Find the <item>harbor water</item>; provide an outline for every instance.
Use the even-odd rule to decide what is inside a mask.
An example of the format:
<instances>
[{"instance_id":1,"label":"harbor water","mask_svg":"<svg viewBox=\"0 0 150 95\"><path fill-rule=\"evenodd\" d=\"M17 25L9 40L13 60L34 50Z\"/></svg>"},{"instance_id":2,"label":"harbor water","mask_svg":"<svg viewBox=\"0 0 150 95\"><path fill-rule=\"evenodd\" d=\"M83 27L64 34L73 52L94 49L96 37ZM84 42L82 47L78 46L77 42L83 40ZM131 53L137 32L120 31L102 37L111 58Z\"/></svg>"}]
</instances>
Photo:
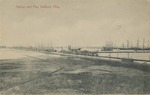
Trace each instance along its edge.
<instances>
[{"instance_id":1,"label":"harbor water","mask_svg":"<svg viewBox=\"0 0 150 95\"><path fill-rule=\"evenodd\" d=\"M123 58L130 58L137 59L146 60L150 60L150 53L98 53L99 56L114 57Z\"/></svg>"}]
</instances>

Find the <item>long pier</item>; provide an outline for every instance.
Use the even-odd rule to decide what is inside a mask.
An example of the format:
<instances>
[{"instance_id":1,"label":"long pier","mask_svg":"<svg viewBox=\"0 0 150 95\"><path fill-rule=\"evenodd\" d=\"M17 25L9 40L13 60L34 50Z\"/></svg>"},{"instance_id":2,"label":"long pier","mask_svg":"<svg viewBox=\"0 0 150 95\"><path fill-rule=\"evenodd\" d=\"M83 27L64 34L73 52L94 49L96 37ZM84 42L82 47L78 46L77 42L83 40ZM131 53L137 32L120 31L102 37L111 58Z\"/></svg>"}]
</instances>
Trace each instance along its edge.
<instances>
[{"instance_id":1,"label":"long pier","mask_svg":"<svg viewBox=\"0 0 150 95\"><path fill-rule=\"evenodd\" d=\"M94 52L97 53L150 53L150 51L101 51L99 52Z\"/></svg>"},{"instance_id":2,"label":"long pier","mask_svg":"<svg viewBox=\"0 0 150 95\"><path fill-rule=\"evenodd\" d=\"M117 59L124 62L133 62L137 61L146 62L150 62L150 60L137 59L129 58L113 57L109 56L96 56L82 55L73 54L59 53L50 53L52 54L61 55L65 55L77 57L85 57L90 58L88 57L93 58L100 59L107 58L109 60Z\"/></svg>"},{"instance_id":3,"label":"long pier","mask_svg":"<svg viewBox=\"0 0 150 95\"><path fill-rule=\"evenodd\" d=\"M150 62L150 60L137 59L130 58L126 58L114 57L102 56L97 56L103 58L115 59L119 59L123 61L131 62L138 61L146 62Z\"/></svg>"}]
</instances>

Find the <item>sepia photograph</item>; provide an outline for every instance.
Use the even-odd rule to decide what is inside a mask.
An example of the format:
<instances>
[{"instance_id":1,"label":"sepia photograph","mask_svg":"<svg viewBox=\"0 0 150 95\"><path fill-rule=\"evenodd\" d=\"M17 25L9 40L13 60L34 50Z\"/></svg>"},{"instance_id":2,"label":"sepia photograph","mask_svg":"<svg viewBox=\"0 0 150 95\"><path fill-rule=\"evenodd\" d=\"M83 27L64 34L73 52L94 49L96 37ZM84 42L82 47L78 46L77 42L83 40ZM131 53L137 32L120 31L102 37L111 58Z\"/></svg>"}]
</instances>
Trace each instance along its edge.
<instances>
[{"instance_id":1,"label":"sepia photograph","mask_svg":"<svg viewBox=\"0 0 150 95\"><path fill-rule=\"evenodd\" d=\"M134 94L139 94L146 95L150 94L150 0L0 0L0 95L98 95L107 94L111 95Z\"/></svg>"}]
</instances>

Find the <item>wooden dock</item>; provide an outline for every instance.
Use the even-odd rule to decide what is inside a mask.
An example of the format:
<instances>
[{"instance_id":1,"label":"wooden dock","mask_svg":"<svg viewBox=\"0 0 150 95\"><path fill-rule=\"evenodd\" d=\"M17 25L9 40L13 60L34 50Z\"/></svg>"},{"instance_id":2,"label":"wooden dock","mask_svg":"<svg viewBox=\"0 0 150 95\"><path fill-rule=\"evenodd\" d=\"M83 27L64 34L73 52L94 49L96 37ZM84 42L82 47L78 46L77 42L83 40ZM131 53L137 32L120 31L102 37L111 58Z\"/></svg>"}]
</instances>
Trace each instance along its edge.
<instances>
[{"instance_id":1,"label":"wooden dock","mask_svg":"<svg viewBox=\"0 0 150 95\"><path fill-rule=\"evenodd\" d=\"M126 58L114 57L102 56L97 56L103 58L115 59L119 59L123 61L130 62L139 61L146 62L150 62L150 60L137 59L130 58Z\"/></svg>"}]
</instances>

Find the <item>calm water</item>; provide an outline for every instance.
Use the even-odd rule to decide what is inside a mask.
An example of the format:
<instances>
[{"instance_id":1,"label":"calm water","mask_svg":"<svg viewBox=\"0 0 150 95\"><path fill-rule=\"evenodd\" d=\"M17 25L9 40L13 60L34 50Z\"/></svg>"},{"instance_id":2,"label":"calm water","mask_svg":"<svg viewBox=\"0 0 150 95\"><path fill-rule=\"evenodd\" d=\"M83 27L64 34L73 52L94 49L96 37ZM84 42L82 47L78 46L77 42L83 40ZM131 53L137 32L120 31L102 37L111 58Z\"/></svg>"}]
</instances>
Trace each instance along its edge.
<instances>
[{"instance_id":1,"label":"calm water","mask_svg":"<svg viewBox=\"0 0 150 95\"><path fill-rule=\"evenodd\" d=\"M29 55L34 56L41 55L41 53L29 51L19 50L14 49L10 49L4 48L6 49L0 49L0 59L15 59L25 57L25 55Z\"/></svg>"},{"instance_id":2,"label":"calm water","mask_svg":"<svg viewBox=\"0 0 150 95\"><path fill-rule=\"evenodd\" d=\"M126 58L130 57L129 58L137 59L150 60L150 53L128 53L130 54L126 53L110 53L112 54L108 53L100 53L97 55L102 56L108 56L115 57Z\"/></svg>"},{"instance_id":3,"label":"calm water","mask_svg":"<svg viewBox=\"0 0 150 95\"><path fill-rule=\"evenodd\" d=\"M26 55L32 56L36 57L39 56L42 57L40 56L47 57L45 56L52 57L60 57L58 55L54 55L46 54L38 52L32 51L28 51L15 49L11 49L3 48L5 49L0 49L0 60L3 59L16 59L26 57Z\"/></svg>"}]
</instances>

